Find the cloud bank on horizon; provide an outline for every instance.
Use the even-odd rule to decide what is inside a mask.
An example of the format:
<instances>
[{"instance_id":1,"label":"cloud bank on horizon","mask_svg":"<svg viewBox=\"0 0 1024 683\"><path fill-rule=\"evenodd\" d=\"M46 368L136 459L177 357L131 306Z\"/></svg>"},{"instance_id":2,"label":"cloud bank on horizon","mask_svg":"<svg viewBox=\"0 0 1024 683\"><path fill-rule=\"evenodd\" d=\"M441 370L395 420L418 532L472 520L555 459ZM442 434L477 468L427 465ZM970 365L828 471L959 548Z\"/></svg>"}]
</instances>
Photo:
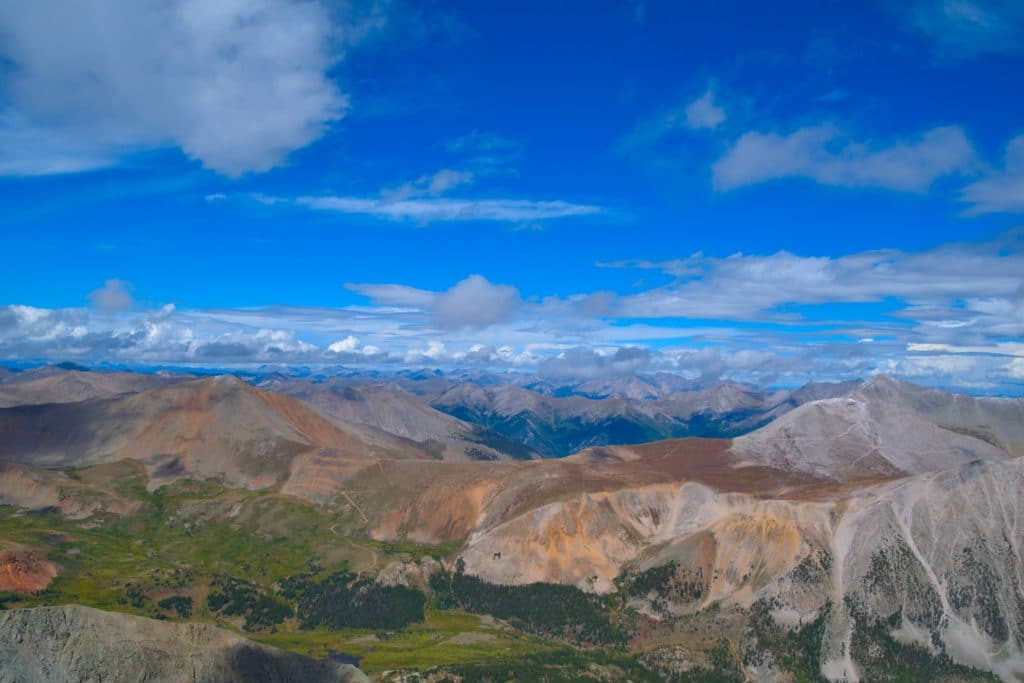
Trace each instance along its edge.
<instances>
[{"instance_id":1,"label":"cloud bank on horizon","mask_svg":"<svg viewBox=\"0 0 1024 683\"><path fill-rule=\"evenodd\" d=\"M628 261L596 264L604 268L659 271L672 277L665 285L628 295L600 292L526 298L516 289L474 274L439 292L393 283L349 284L367 303L337 308L289 307L179 310L172 304L150 308L133 301L129 284L112 279L90 294L91 308L46 309L17 305L0 308L0 357L26 360L40 358L146 365L177 364L222 367L262 365L339 365L375 369L401 366L529 371L559 376L591 377L666 370L708 380L727 378L757 382L793 384L815 378L855 378L881 372L932 383L955 384L982 390L1017 391L1024 380L1024 341L1024 323L1024 231L1013 231L986 243L944 245L919 253L883 250L828 257L801 257L787 252L710 258L700 254L669 262Z\"/></svg>"},{"instance_id":2,"label":"cloud bank on horizon","mask_svg":"<svg viewBox=\"0 0 1024 683\"><path fill-rule=\"evenodd\" d=\"M701 377L783 383L890 373L924 382L1019 394L1024 386L1024 144L1024 103L1014 96L1024 64L1024 9L1009 0L918 0L897 8L879 2L839 7L792 1L791 13L740 1L702 8L652 2L546 8L545 23L498 7L391 0L324 2L312 0L89 2L44 1L0 6L0 233L7 255L0 281L0 360L75 360L86 363L239 365L268 364L471 367L589 376L665 370Z\"/></svg>"}]
</instances>

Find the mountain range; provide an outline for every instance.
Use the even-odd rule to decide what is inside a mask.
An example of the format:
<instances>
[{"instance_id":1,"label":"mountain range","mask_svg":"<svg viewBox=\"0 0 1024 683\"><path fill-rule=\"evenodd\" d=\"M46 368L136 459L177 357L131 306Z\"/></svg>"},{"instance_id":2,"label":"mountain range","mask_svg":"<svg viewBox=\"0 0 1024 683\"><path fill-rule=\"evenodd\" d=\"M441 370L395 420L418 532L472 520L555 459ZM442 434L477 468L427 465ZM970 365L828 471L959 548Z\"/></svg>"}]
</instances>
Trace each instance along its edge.
<instances>
[{"instance_id":1,"label":"mountain range","mask_svg":"<svg viewBox=\"0 0 1024 683\"><path fill-rule=\"evenodd\" d=\"M61 595L108 609L115 591L95 536L133 528L160 540L154 566L132 579L142 592L117 608L180 620L183 614L157 606L172 598L200 602L224 585L296 615L263 632L252 607L241 611L245 630L268 642L324 656L297 586L323 591L336 571L347 571L348 614L382 614L417 593L428 605L424 625L388 637L412 638L416 628L434 629L444 646L410 669L356 632L341 630L331 646L363 652L373 673L385 681L395 671L482 672L515 637L567 676L576 670L530 634L560 643L612 681L719 676L718 680L888 680L902 670L937 680L1017 680L1024 675L1024 400L952 394L877 376L865 381L771 391L727 382L704 388L639 380L556 388L431 374L395 377L153 377L66 370L33 378L7 374L2 385L23 403L0 409L1 503L14 507L0 526L0 548L20 586L50 586L34 596L15 592L12 604L33 608ZM501 631L481 622L464 634L443 632L443 619L469 613L501 619ZM201 554L207 537L231 556L230 531L251 539L231 562ZM223 627L244 627L212 603L198 615ZM469 654L450 640L496 644L494 652ZM552 604L575 604L574 625L557 621ZM387 590L405 592L371 608L366 596ZM173 567L180 575L172 585L154 578ZM563 590L555 601L533 597Z\"/></svg>"}]
</instances>

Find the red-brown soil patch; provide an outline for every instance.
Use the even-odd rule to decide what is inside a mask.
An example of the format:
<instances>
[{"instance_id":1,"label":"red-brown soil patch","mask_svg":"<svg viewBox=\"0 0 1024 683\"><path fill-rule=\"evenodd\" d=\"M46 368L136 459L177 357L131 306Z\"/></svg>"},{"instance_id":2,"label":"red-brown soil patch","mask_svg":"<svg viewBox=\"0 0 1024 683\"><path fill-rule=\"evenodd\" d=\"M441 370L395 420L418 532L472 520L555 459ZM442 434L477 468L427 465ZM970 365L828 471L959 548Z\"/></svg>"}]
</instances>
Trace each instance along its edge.
<instances>
[{"instance_id":1,"label":"red-brown soil patch","mask_svg":"<svg viewBox=\"0 0 1024 683\"><path fill-rule=\"evenodd\" d=\"M57 575L56 567L50 562L41 556L31 551L8 551L0 554L0 591L6 591L27 594L35 593L45 589Z\"/></svg>"}]
</instances>

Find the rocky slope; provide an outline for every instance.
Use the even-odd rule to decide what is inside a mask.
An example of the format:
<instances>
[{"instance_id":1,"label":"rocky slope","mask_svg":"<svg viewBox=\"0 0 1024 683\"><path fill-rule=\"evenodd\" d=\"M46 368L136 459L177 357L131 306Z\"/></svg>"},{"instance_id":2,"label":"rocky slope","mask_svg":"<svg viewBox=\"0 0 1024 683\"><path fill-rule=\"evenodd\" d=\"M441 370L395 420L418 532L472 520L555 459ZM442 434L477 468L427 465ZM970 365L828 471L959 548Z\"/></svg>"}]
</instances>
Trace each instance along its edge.
<instances>
[{"instance_id":1,"label":"rocky slope","mask_svg":"<svg viewBox=\"0 0 1024 683\"><path fill-rule=\"evenodd\" d=\"M357 668L347 665L320 661L257 644L224 630L205 624L171 623L73 605L0 611L0 683L53 683L87 681L139 681L209 683L254 681L279 682L305 681L311 683L360 683L368 680Z\"/></svg>"},{"instance_id":2,"label":"rocky slope","mask_svg":"<svg viewBox=\"0 0 1024 683\"><path fill-rule=\"evenodd\" d=\"M1024 455L1024 401L1011 399L986 399L934 391L881 376L863 383L846 396L807 403L760 429L736 439L733 449L740 457L792 471L798 471L841 480L849 480L867 477L914 474L962 465L974 460L997 461Z\"/></svg>"},{"instance_id":3,"label":"rocky slope","mask_svg":"<svg viewBox=\"0 0 1024 683\"><path fill-rule=\"evenodd\" d=\"M93 483L69 476L63 472L27 465L0 461L0 505L12 505L25 510L40 511L51 509L59 510L64 517L72 519L84 519L98 512L110 512L116 514L125 514L133 511L134 506L115 491L113 487L99 483Z\"/></svg>"},{"instance_id":4,"label":"rocky slope","mask_svg":"<svg viewBox=\"0 0 1024 683\"><path fill-rule=\"evenodd\" d=\"M794 652L801 647L803 674L848 681L884 679L887 666L932 673L929 680L983 680L987 670L1010 682L1024 675L1024 401L974 398L937 392L879 377L831 395L838 387L807 388L808 401L768 425L737 439L677 439L630 446L597 446L563 459L523 462L446 462L423 457L389 457L331 441L338 427L299 402L230 381L201 386L198 397L225 392L225 400L199 401L194 383L167 387L192 398L189 424L204 424L198 444L217 443L216 435L237 434L218 424L229 414L231 425L248 425L238 453L260 446L252 436L269 427L301 446L286 459L279 491L321 504L346 517L347 533L374 541L406 541L451 547L466 573L495 584L568 583L588 592L614 596L642 621L631 647L642 656L662 656L664 648L679 648L685 659L726 639L751 680L795 680ZM3 494L20 506L46 503L59 489L116 503L116 495L100 486L76 493L69 475L20 467L9 471L24 484ZM502 392L503 400L528 401L538 416L554 404L537 393ZM187 468L188 476L230 474L231 457ZM156 433L182 434L182 423L168 420Z\"/></svg>"},{"instance_id":5,"label":"rocky slope","mask_svg":"<svg viewBox=\"0 0 1024 683\"><path fill-rule=\"evenodd\" d=\"M306 453L321 453L329 457L424 458L431 457L416 444L362 425L338 425L298 400L269 392L262 392L233 377L223 376L175 384L118 398L0 409L0 460L53 468L90 465L128 459L145 463L153 486L184 477L221 479L230 485L257 488L273 487L288 478L294 458Z\"/></svg>"},{"instance_id":6,"label":"rocky slope","mask_svg":"<svg viewBox=\"0 0 1024 683\"><path fill-rule=\"evenodd\" d=\"M53 374L45 373L20 373L9 378L20 380L0 383L0 407L54 403L70 403L91 399L116 397L163 386L179 379L160 375L119 372L84 372L77 370L59 370Z\"/></svg>"},{"instance_id":7,"label":"rocky slope","mask_svg":"<svg viewBox=\"0 0 1024 683\"><path fill-rule=\"evenodd\" d=\"M668 567L667 580L650 594L631 597L634 606L655 620L701 619L711 605L732 614L767 614L774 628L786 630L817 623L814 644L815 669L830 680L878 680L889 664L881 653L900 647L904 655L934 660L937 671L953 671L945 680L968 680L988 670L1009 682L1024 674L1024 555L1024 462L1018 449L1021 402L948 395L879 378L857 387L850 397L812 402L776 423L735 441L687 440L589 450L571 458L493 472L448 469L444 477L410 477L428 483L409 488L380 512L369 512L371 533L383 538L462 539L465 570L495 584L570 583L588 591L615 592L622 577ZM748 674L756 680L791 680L766 649L741 629L736 636L749 651ZM390 473L362 472L354 478L363 487L381 491L377 477L405 479L397 470L418 463L393 463Z\"/></svg>"},{"instance_id":8,"label":"rocky slope","mask_svg":"<svg viewBox=\"0 0 1024 683\"><path fill-rule=\"evenodd\" d=\"M895 644L949 666L993 672L1007 682L1024 675L1024 591L1022 587L1024 508L1024 460L1014 459L997 463L978 463L855 488L804 487L768 497L727 491L692 481L583 494L536 507L493 526L472 531L462 555L468 571L496 583L564 582L600 592L616 590L616 578L667 567L667 579L633 600L633 606L670 630L675 619L711 619L711 606L722 613L751 614L764 609L778 629L790 629L820 621L822 629L813 644L819 673L833 681L881 680L888 664L878 653ZM749 642L750 676L755 680L791 680L758 642Z\"/></svg>"},{"instance_id":9,"label":"rocky slope","mask_svg":"<svg viewBox=\"0 0 1024 683\"><path fill-rule=\"evenodd\" d=\"M300 399L335 421L368 425L384 432L417 442L426 450L435 453L443 460L496 460L537 458L536 454L522 444L475 425L470 424L435 409L393 384L385 385L359 383L337 378L319 380L279 377L271 377L257 382L256 386Z\"/></svg>"},{"instance_id":10,"label":"rocky slope","mask_svg":"<svg viewBox=\"0 0 1024 683\"><path fill-rule=\"evenodd\" d=\"M1004 463L976 463L865 490L849 502L830 539L832 603L823 644L822 670L830 679L871 680L862 662L871 656L864 646L863 631L880 626L898 639L932 652L948 654L956 662L996 673L1006 681L1024 676L1024 591L1022 587L1024 508L1024 461L1017 459ZM785 601L786 593L780 590L780 601Z\"/></svg>"}]
</instances>

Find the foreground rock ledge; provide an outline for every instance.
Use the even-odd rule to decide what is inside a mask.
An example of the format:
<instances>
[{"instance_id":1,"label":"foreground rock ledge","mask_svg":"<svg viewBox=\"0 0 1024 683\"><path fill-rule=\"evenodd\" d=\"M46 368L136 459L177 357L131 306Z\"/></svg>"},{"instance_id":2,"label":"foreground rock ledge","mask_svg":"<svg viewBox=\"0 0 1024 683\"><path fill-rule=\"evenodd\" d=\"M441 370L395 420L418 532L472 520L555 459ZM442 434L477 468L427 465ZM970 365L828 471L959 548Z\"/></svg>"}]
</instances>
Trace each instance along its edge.
<instances>
[{"instance_id":1,"label":"foreground rock ledge","mask_svg":"<svg viewBox=\"0 0 1024 683\"><path fill-rule=\"evenodd\" d=\"M0 611L0 683L63 683L93 681L132 681L209 683L255 681L272 682L301 681L305 683L363 683L368 680L362 672L350 665L322 661L258 644L223 629L207 624L166 622L130 615L103 611L78 605Z\"/></svg>"}]
</instances>

